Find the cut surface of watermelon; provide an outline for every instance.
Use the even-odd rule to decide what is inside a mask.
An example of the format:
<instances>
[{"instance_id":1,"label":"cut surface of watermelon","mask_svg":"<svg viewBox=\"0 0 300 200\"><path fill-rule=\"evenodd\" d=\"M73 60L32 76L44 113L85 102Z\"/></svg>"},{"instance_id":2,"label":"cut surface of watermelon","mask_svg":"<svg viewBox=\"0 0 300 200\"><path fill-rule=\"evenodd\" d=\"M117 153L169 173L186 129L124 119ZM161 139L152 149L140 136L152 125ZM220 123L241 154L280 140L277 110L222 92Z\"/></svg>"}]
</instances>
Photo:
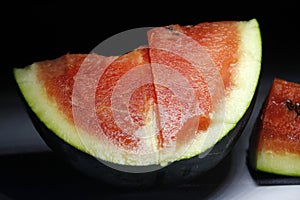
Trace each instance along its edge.
<instances>
[{"instance_id":1,"label":"cut surface of watermelon","mask_svg":"<svg viewBox=\"0 0 300 200\"><path fill-rule=\"evenodd\" d=\"M14 69L15 78L26 101L30 107L43 123L58 136L68 143L89 154L103 160L119 164L136 165L164 164L197 155L207 150L219 141L234 127L246 111L253 97L259 79L261 58L261 41L258 22L254 19L249 21L232 21L200 23L194 26L186 26L174 25L154 28L148 31L148 47L141 47L123 55L107 57L95 54L68 54L52 60L36 62L27 67Z\"/></svg>"},{"instance_id":2,"label":"cut surface of watermelon","mask_svg":"<svg viewBox=\"0 0 300 200\"><path fill-rule=\"evenodd\" d=\"M256 169L267 172L284 175L300 176L300 120L299 115L297 112L297 105L300 101L300 84L277 78L275 78L271 87L269 94L263 107L262 113L260 117L260 124L258 128L257 139L257 143L253 151L255 151L254 166Z\"/></svg>"}]
</instances>

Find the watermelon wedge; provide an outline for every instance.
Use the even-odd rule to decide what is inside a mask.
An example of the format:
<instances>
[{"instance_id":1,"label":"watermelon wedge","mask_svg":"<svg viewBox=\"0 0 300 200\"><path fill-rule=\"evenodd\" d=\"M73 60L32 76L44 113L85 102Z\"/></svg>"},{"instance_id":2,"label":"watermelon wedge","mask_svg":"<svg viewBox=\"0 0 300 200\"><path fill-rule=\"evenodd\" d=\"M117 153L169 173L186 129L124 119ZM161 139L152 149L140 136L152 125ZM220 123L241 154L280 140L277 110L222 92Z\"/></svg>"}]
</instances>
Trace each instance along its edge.
<instances>
[{"instance_id":1,"label":"watermelon wedge","mask_svg":"<svg viewBox=\"0 0 300 200\"><path fill-rule=\"evenodd\" d=\"M268 95L262 108L261 113L257 121L257 125L251 139L251 164L254 169L264 172L289 176L300 176L300 123L299 125L300 117L300 84L282 79L278 78L275 78Z\"/></svg>"},{"instance_id":2,"label":"watermelon wedge","mask_svg":"<svg viewBox=\"0 0 300 200\"><path fill-rule=\"evenodd\" d=\"M89 155L108 162L132 166L165 165L172 162L190 158L209 150L235 128L253 101L260 74L261 54L261 40L258 22L253 19L248 21L231 21L207 22L192 26L171 25L166 27L159 27L151 29L148 33L148 46L142 46L123 55L107 57L93 53L89 54L67 54L56 59L36 62L24 68L15 68L14 73L16 81L24 98L30 109L45 126L66 143Z\"/></svg>"}]
</instances>

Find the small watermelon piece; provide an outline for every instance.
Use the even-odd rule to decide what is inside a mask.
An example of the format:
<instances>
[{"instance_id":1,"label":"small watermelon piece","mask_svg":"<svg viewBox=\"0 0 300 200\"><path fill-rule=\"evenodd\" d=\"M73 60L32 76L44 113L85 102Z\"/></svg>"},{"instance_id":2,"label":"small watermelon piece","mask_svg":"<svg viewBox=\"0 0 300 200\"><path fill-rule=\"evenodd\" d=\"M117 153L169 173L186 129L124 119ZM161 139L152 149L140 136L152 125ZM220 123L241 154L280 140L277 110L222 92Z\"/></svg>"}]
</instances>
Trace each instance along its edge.
<instances>
[{"instance_id":1,"label":"small watermelon piece","mask_svg":"<svg viewBox=\"0 0 300 200\"><path fill-rule=\"evenodd\" d=\"M300 99L300 84L293 82L277 78L275 78L268 95L265 101L254 132L252 137L251 156L251 164L254 169L267 173L291 176L300 176Z\"/></svg>"},{"instance_id":2,"label":"small watermelon piece","mask_svg":"<svg viewBox=\"0 0 300 200\"><path fill-rule=\"evenodd\" d=\"M21 92L30 108L44 125L65 142L88 154L106 161L123 165L137 166L160 165L196 156L210 149L235 128L245 114L254 98L260 74L261 54L261 40L258 22L254 19L249 21L230 21L201 23L194 26L184 26L176 25L154 28L148 32L149 47L135 49L123 55L108 57L95 54L68 54L56 59L37 62L22 69L18 68L14 69L15 78ZM185 36L180 38L181 43L176 43L180 34ZM245 123L241 124L237 130L241 130ZM169 31L167 34L159 29ZM225 143L224 148L231 146ZM175 79L180 76L185 79ZM174 43L167 42L174 39Z\"/></svg>"}]
</instances>

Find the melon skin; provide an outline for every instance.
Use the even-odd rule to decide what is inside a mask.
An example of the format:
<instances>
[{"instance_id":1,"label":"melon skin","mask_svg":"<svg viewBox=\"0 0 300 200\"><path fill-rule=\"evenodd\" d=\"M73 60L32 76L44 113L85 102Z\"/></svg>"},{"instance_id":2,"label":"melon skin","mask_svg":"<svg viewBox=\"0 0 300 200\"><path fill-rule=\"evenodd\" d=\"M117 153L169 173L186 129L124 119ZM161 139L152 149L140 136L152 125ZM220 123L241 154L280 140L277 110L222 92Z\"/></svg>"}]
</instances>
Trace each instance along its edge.
<instances>
[{"instance_id":1,"label":"melon skin","mask_svg":"<svg viewBox=\"0 0 300 200\"><path fill-rule=\"evenodd\" d=\"M107 166L91 155L82 151L66 142L51 131L38 117L32 110L19 89L19 93L22 101L28 115L32 121L34 126L49 148L52 149L55 154L60 157L73 168L84 175L93 179L117 188L142 189L147 188L168 187L189 182L204 174L218 165L227 157L240 137L250 118L256 102L258 89L256 89L254 96L248 108L236 126L221 140L215 144L213 148L199 155L189 158L176 161L158 170L142 173L131 173L117 170ZM142 166L134 166L138 168Z\"/></svg>"},{"instance_id":2,"label":"melon skin","mask_svg":"<svg viewBox=\"0 0 300 200\"><path fill-rule=\"evenodd\" d=\"M285 149L284 151L274 148L276 147L270 148L266 147L263 143L260 148L258 144L263 142L262 136L263 118L264 112L269 101L271 97L271 94L269 94L261 106L260 111L256 119L249 142L248 158L248 162L250 169L253 173L264 173L269 175L273 174L273 175L300 177L300 154L295 153L290 151L288 143L284 143L285 145L281 148ZM275 82L283 82L290 83L281 79L275 78L272 86L269 92L271 93L275 86ZM295 111L290 111L291 113Z\"/></svg>"}]
</instances>

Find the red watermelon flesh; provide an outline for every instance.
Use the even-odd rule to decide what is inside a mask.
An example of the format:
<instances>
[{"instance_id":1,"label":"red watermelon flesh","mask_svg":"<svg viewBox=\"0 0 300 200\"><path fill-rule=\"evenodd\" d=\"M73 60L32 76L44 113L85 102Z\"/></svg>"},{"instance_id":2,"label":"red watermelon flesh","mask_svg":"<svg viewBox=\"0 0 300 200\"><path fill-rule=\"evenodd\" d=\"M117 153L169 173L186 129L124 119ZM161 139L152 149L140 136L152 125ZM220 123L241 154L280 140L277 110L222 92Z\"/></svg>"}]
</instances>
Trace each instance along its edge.
<instances>
[{"instance_id":1,"label":"red watermelon flesh","mask_svg":"<svg viewBox=\"0 0 300 200\"><path fill-rule=\"evenodd\" d=\"M258 151L265 150L270 150L277 154L283 154L287 152L291 153L300 154L300 118L295 110L289 110L287 106L286 100L290 100L295 103L300 101L300 84L295 83L276 78L274 81L263 111L262 120L262 124L259 142L258 145Z\"/></svg>"},{"instance_id":2,"label":"red watermelon flesh","mask_svg":"<svg viewBox=\"0 0 300 200\"><path fill-rule=\"evenodd\" d=\"M208 22L204 23L200 23L194 26L176 26L176 28L199 43L200 45L204 47L208 54L210 55L213 62L220 72L225 88L230 87L232 83L231 79L231 75L234 69L237 64L239 57L238 53L239 43L240 42L238 38L240 37L239 32L237 27L237 23L230 21L225 21L221 22L211 23Z\"/></svg>"}]
</instances>

